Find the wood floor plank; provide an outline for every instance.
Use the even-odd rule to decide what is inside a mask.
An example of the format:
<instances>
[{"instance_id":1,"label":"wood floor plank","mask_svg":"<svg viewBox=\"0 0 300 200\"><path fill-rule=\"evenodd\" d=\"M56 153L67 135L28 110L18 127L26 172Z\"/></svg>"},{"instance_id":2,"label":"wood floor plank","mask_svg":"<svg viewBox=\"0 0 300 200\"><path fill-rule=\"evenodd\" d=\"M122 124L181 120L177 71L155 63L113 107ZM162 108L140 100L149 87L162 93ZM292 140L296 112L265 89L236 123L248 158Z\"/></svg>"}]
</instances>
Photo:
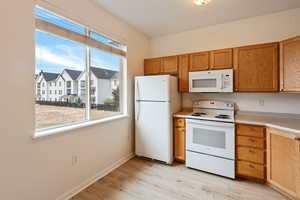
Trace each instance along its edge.
<instances>
[{"instance_id":1,"label":"wood floor plank","mask_svg":"<svg viewBox=\"0 0 300 200\"><path fill-rule=\"evenodd\" d=\"M267 186L252 182L237 180L233 180L192 169L187 168L181 164L176 164L170 166L156 162L144 160L138 158L134 158L123 165L72 198L72 200L152 200L156 199L167 200L284 200L288 199Z\"/></svg>"}]
</instances>

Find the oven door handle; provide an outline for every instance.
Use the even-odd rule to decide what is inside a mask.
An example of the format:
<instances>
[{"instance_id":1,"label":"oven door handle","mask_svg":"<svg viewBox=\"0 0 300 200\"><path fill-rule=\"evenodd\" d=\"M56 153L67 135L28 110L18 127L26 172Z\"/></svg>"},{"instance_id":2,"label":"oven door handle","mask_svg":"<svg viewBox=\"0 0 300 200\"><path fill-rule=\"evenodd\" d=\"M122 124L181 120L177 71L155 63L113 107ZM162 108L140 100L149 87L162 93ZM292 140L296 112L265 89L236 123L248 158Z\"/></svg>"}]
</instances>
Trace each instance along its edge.
<instances>
[{"instance_id":1,"label":"oven door handle","mask_svg":"<svg viewBox=\"0 0 300 200\"><path fill-rule=\"evenodd\" d=\"M192 120L188 119L187 122L188 124L197 125L213 126L218 127L225 127L225 128L229 127L231 128L235 126L234 123L217 122L213 121L208 121L196 120Z\"/></svg>"}]
</instances>

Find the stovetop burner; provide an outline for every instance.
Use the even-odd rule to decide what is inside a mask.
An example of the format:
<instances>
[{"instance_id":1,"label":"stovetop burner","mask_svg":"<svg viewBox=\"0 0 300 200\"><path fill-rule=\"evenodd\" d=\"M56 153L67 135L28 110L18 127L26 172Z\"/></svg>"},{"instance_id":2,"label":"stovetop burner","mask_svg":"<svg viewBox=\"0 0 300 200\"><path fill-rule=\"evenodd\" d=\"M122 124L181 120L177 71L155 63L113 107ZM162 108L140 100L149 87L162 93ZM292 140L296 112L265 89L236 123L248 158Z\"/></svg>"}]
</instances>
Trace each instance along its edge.
<instances>
[{"instance_id":1,"label":"stovetop burner","mask_svg":"<svg viewBox=\"0 0 300 200\"><path fill-rule=\"evenodd\" d=\"M200 116L207 115L207 113L202 112L200 113L193 113L192 116Z\"/></svg>"},{"instance_id":2,"label":"stovetop burner","mask_svg":"<svg viewBox=\"0 0 300 200\"><path fill-rule=\"evenodd\" d=\"M229 119L231 117L229 115L225 115L222 114L215 116L215 118L224 119Z\"/></svg>"}]
</instances>

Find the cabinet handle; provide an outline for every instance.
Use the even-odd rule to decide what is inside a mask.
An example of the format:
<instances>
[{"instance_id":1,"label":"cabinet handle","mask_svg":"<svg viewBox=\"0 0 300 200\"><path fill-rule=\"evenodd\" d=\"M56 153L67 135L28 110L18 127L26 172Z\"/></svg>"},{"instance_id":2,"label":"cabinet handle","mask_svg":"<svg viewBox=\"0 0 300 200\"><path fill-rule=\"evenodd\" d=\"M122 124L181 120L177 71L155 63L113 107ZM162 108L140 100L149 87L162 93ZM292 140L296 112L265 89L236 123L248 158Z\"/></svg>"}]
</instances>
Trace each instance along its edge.
<instances>
[{"instance_id":1,"label":"cabinet handle","mask_svg":"<svg viewBox=\"0 0 300 200\"><path fill-rule=\"evenodd\" d=\"M300 138L298 137L294 137L294 140L300 141Z\"/></svg>"},{"instance_id":2,"label":"cabinet handle","mask_svg":"<svg viewBox=\"0 0 300 200\"><path fill-rule=\"evenodd\" d=\"M255 167L253 165L249 164L249 167L254 169Z\"/></svg>"},{"instance_id":3,"label":"cabinet handle","mask_svg":"<svg viewBox=\"0 0 300 200\"><path fill-rule=\"evenodd\" d=\"M249 149L250 154L251 153L255 153L255 151L251 149Z\"/></svg>"},{"instance_id":4,"label":"cabinet handle","mask_svg":"<svg viewBox=\"0 0 300 200\"><path fill-rule=\"evenodd\" d=\"M251 138L249 138L250 143L251 142L255 142L255 140Z\"/></svg>"}]
</instances>

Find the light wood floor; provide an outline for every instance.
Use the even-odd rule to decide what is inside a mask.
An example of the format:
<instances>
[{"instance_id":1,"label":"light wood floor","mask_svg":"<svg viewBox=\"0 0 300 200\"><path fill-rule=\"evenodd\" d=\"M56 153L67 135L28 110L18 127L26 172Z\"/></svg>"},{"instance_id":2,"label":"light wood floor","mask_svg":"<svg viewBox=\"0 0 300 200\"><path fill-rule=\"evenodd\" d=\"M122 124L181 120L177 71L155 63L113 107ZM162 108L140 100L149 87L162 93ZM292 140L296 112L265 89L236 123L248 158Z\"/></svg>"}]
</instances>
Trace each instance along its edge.
<instances>
[{"instance_id":1,"label":"light wood floor","mask_svg":"<svg viewBox=\"0 0 300 200\"><path fill-rule=\"evenodd\" d=\"M281 200L288 199L266 186L251 182L238 180L237 182L229 179L187 168L181 164L176 164L172 166L169 166L155 162L142 160L137 158L134 158L123 165L85 190L80 193L71 199L74 200Z\"/></svg>"}]
</instances>

